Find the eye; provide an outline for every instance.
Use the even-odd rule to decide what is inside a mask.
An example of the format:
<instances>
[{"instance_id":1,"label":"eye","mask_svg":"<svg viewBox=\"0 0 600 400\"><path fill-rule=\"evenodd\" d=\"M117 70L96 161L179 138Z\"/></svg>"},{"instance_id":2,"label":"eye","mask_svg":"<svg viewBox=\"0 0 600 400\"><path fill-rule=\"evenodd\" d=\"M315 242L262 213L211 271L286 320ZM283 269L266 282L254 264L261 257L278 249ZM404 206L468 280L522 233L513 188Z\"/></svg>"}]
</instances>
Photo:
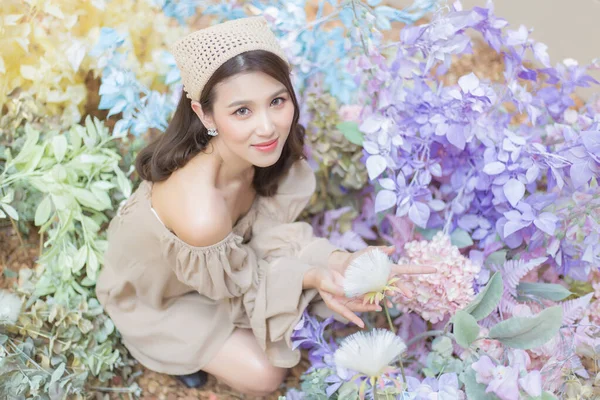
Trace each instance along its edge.
<instances>
[{"instance_id":1,"label":"eye","mask_svg":"<svg viewBox=\"0 0 600 400\"><path fill-rule=\"evenodd\" d=\"M247 116L249 112L249 109L245 107L242 107L235 111L235 114L239 116Z\"/></svg>"},{"instance_id":2,"label":"eye","mask_svg":"<svg viewBox=\"0 0 600 400\"><path fill-rule=\"evenodd\" d=\"M272 102L273 105L278 106L282 105L286 100L285 98L281 97L276 97Z\"/></svg>"}]
</instances>

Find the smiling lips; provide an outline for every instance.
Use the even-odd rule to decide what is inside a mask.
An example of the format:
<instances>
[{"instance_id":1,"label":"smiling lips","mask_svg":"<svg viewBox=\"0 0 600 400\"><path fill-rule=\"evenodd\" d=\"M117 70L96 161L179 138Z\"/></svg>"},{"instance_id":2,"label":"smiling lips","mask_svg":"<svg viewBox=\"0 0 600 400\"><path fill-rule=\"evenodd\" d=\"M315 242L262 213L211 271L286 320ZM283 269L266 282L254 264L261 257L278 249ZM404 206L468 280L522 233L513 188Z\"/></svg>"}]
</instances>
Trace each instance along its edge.
<instances>
[{"instance_id":1,"label":"smiling lips","mask_svg":"<svg viewBox=\"0 0 600 400\"><path fill-rule=\"evenodd\" d=\"M278 139L274 139L274 140L267 142L265 142L259 145L253 145L253 147L260 151L265 152L269 152L273 150L277 147Z\"/></svg>"}]
</instances>

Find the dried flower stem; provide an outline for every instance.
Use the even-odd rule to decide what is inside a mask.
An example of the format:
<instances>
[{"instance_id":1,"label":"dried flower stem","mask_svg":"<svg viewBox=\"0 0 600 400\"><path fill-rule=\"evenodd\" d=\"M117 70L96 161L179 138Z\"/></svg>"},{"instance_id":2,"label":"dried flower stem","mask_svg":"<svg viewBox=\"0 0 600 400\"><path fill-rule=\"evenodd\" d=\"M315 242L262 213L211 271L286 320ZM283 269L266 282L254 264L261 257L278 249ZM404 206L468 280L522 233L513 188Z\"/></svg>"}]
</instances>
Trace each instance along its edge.
<instances>
[{"instance_id":1,"label":"dried flower stem","mask_svg":"<svg viewBox=\"0 0 600 400\"><path fill-rule=\"evenodd\" d=\"M377 386L380 378L378 378L375 380L375 384L373 386L373 392L374 400L379 400L380 398L380 397L377 390Z\"/></svg>"},{"instance_id":2,"label":"dried flower stem","mask_svg":"<svg viewBox=\"0 0 600 400\"><path fill-rule=\"evenodd\" d=\"M397 334L391 318L387 304L387 299L384 299L383 303L386 316L391 332L395 334ZM403 363L401 358L400 356L399 363L404 384L405 382L406 384L406 380L405 373Z\"/></svg>"},{"instance_id":3,"label":"dried flower stem","mask_svg":"<svg viewBox=\"0 0 600 400\"><path fill-rule=\"evenodd\" d=\"M40 231L39 248L39 257L41 257L43 251L44 237L44 231L42 231L41 233Z\"/></svg>"},{"instance_id":4,"label":"dried flower stem","mask_svg":"<svg viewBox=\"0 0 600 400\"><path fill-rule=\"evenodd\" d=\"M396 333L396 331L392 321L391 318L387 304L387 299L384 299L383 303L384 305L385 314L391 331L394 333Z\"/></svg>"},{"instance_id":5,"label":"dried flower stem","mask_svg":"<svg viewBox=\"0 0 600 400\"><path fill-rule=\"evenodd\" d=\"M441 330L431 330L433 331L429 331L421 333L415 336L406 343L407 347L409 347L416 342L424 338L434 336L440 336L445 335L445 332Z\"/></svg>"},{"instance_id":6,"label":"dried flower stem","mask_svg":"<svg viewBox=\"0 0 600 400\"><path fill-rule=\"evenodd\" d=\"M21 247L25 247L25 244L21 235L15 222L11 217L7 215L10 220L13 227L13 229L18 237Z\"/></svg>"}]
</instances>

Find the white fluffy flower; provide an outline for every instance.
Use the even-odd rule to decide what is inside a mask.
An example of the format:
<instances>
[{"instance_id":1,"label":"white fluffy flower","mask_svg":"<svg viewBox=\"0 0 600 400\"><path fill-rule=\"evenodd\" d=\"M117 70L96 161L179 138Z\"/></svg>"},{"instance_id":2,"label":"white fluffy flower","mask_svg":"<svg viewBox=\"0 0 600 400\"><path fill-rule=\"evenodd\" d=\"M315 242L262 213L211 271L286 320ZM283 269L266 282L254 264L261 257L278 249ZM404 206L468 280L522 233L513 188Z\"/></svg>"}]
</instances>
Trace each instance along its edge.
<instances>
[{"instance_id":1,"label":"white fluffy flower","mask_svg":"<svg viewBox=\"0 0 600 400\"><path fill-rule=\"evenodd\" d=\"M344 290L347 297L352 297L364 295L368 293L374 293L383 292L388 285L388 280L391 270L391 262L389 258L385 253L378 249L373 249L362 254L352 261L345 273Z\"/></svg>"},{"instance_id":2,"label":"white fluffy flower","mask_svg":"<svg viewBox=\"0 0 600 400\"><path fill-rule=\"evenodd\" d=\"M14 325L17 321L19 315L21 311L22 305L21 299L16 295L4 290L0 290L0 325L5 324Z\"/></svg>"},{"instance_id":3,"label":"white fluffy flower","mask_svg":"<svg viewBox=\"0 0 600 400\"><path fill-rule=\"evenodd\" d=\"M334 355L336 366L359 372L369 377L379 377L392 362L394 361L406 350L406 346L402 339L390 331L383 329L375 329L369 332L358 332L344 339Z\"/></svg>"}]
</instances>

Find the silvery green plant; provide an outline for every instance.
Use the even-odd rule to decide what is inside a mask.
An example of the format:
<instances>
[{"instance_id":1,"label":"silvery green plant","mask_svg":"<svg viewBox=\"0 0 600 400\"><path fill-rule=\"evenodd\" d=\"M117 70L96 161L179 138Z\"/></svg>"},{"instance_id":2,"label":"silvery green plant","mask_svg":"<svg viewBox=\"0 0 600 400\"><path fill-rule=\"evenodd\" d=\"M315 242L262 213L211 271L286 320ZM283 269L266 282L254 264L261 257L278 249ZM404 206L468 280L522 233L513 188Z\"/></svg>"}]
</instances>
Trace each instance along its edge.
<instances>
[{"instance_id":1,"label":"silvery green plant","mask_svg":"<svg viewBox=\"0 0 600 400\"><path fill-rule=\"evenodd\" d=\"M1 341L0 377L2 391L12 396L45 399L84 395L84 383L93 381L106 382L113 376L116 367L121 367L121 372L127 373L129 361L110 320L104 313L94 294L93 289L106 245L102 228L108 221L115 204L131 193L131 183L119 165L121 159L115 139L101 121L87 117L84 125L75 125L63 132L49 128L44 131L35 130L29 123L25 125L21 144L5 151L0 180L2 217L17 220L26 215L32 216L32 223L39 227L41 251L35 270L25 269L20 271L18 294L27 301L17 320L2 327ZM23 195L38 194L33 203ZM21 215L16 209L24 210Z\"/></svg>"}]
</instances>

